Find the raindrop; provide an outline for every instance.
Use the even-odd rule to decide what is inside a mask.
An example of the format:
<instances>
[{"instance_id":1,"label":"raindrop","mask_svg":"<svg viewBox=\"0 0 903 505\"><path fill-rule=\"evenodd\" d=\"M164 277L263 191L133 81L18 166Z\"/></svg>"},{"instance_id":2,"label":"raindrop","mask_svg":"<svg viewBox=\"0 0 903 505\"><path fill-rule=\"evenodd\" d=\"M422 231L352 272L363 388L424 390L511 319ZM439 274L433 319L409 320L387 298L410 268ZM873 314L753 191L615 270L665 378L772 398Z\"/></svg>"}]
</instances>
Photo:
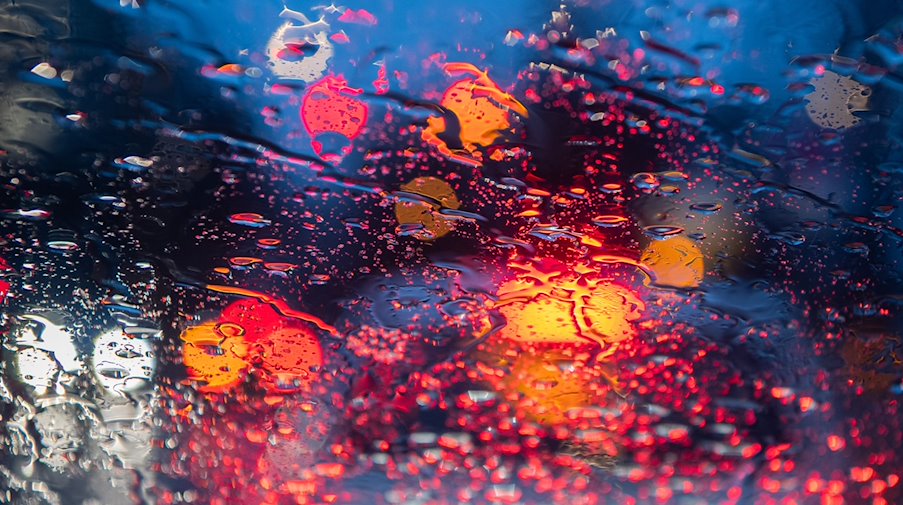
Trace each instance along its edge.
<instances>
[{"instance_id":1,"label":"raindrop","mask_svg":"<svg viewBox=\"0 0 903 505\"><path fill-rule=\"evenodd\" d=\"M262 215L254 213L239 213L228 216L229 222L240 225L255 228L262 228L270 225L271 221L265 219Z\"/></svg>"},{"instance_id":2,"label":"raindrop","mask_svg":"<svg viewBox=\"0 0 903 505\"><path fill-rule=\"evenodd\" d=\"M663 239L680 234L684 232L684 228L678 226L660 225L655 226L648 226L643 228L644 232L649 236L655 239Z\"/></svg>"},{"instance_id":3,"label":"raindrop","mask_svg":"<svg viewBox=\"0 0 903 505\"><path fill-rule=\"evenodd\" d=\"M257 244L259 248L264 249L274 249L281 245L281 240L273 238L263 238L257 240Z\"/></svg>"},{"instance_id":4,"label":"raindrop","mask_svg":"<svg viewBox=\"0 0 903 505\"><path fill-rule=\"evenodd\" d=\"M632 184L638 189L645 192L651 192L655 190L660 186L660 182L658 178L655 174L642 172L632 175L631 180Z\"/></svg>"},{"instance_id":5,"label":"raindrop","mask_svg":"<svg viewBox=\"0 0 903 505\"><path fill-rule=\"evenodd\" d=\"M598 226L605 228L617 227L622 226L630 221L626 217L615 215L598 215L593 218L592 222Z\"/></svg>"},{"instance_id":6,"label":"raindrop","mask_svg":"<svg viewBox=\"0 0 903 505\"><path fill-rule=\"evenodd\" d=\"M774 234L774 238L789 245L794 246L800 246L805 242L806 238L804 235L798 232L789 231L785 231Z\"/></svg>"},{"instance_id":7,"label":"raindrop","mask_svg":"<svg viewBox=\"0 0 903 505\"><path fill-rule=\"evenodd\" d=\"M41 62L33 67L31 70L32 73L46 79L54 79L57 75L57 70L47 62Z\"/></svg>"},{"instance_id":8,"label":"raindrop","mask_svg":"<svg viewBox=\"0 0 903 505\"><path fill-rule=\"evenodd\" d=\"M0 212L0 218L12 220L25 221L43 221L50 218L51 214L50 212L42 209L5 209Z\"/></svg>"},{"instance_id":9,"label":"raindrop","mask_svg":"<svg viewBox=\"0 0 903 505\"><path fill-rule=\"evenodd\" d=\"M718 203L697 203L691 205L689 209L696 211L707 214L711 214L716 212L722 209L722 204Z\"/></svg>"}]
</instances>

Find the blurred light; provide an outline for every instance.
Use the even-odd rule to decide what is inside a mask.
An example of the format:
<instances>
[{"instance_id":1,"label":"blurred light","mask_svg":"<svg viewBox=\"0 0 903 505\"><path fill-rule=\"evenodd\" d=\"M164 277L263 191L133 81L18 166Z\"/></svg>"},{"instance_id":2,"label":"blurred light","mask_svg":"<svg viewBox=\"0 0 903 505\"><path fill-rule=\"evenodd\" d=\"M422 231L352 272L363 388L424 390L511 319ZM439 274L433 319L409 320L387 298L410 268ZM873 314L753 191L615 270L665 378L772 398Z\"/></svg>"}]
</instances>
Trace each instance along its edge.
<instances>
[{"instance_id":1,"label":"blurred light","mask_svg":"<svg viewBox=\"0 0 903 505\"><path fill-rule=\"evenodd\" d=\"M461 206L456 194L449 184L442 180L434 177L419 177L401 186L401 191L426 198L422 200L400 197L395 206L395 213L401 229L409 229L411 235L420 240L432 240L447 235L454 227L454 221L440 213L441 208L457 209Z\"/></svg>"}]
</instances>

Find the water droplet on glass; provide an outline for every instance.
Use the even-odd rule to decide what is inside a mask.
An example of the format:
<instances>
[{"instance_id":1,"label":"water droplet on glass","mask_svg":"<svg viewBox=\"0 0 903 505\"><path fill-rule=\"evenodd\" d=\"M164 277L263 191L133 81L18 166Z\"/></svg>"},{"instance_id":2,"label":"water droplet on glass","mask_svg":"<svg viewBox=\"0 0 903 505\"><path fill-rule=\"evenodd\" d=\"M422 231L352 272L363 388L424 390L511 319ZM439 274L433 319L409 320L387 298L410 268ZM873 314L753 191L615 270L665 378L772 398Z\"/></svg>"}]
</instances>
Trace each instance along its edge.
<instances>
[{"instance_id":1,"label":"water droplet on glass","mask_svg":"<svg viewBox=\"0 0 903 505\"><path fill-rule=\"evenodd\" d=\"M262 215L254 213L238 213L229 216L229 222L240 225L255 228L262 228L270 225L271 221L265 219Z\"/></svg>"},{"instance_id":2,"label":"water droplet on glass","mask_svg":"<svg viewBox=\"0 0 903 505\"><path fill-rule=\"evenodd\" d=\"M722 204L716 202L712 203L696 203L691 205L690 208L692 210L703 213L708 214L714 213L722 209Z\"/></svg>"},{"instance_id":3,"label":"water droplet on glass","mask_svg":"<svg viewBox=\"0 0 903 505\"><path fill-rule=\"evenodd\" d=\"M643 228L644 233L655 239L662 239L683 233L684 232L684 228L678 226L660 225L655 226L648 226Z\"/></svg>"}]
</instances>

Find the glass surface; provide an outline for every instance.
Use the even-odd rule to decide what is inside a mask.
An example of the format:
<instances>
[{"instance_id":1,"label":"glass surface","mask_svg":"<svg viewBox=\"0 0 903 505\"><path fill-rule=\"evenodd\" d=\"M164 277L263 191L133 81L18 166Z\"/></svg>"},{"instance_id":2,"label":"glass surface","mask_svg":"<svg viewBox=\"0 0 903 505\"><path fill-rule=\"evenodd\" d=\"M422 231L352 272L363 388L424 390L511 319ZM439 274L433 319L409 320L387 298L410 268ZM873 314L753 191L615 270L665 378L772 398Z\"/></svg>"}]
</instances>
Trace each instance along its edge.
<instances>
[{"instance_id":1,"label":"glass surface","mask_svg":"<svg viewBox=\"0 0 903 505\"><path fill-rule=\"evenodd\" d=\"M136 504L903 504L903 217L899 208L903 191L903 5L894 0L503 0L318 2L253 0L0 0L0 504Z\"/></svg>"}]
</instances>

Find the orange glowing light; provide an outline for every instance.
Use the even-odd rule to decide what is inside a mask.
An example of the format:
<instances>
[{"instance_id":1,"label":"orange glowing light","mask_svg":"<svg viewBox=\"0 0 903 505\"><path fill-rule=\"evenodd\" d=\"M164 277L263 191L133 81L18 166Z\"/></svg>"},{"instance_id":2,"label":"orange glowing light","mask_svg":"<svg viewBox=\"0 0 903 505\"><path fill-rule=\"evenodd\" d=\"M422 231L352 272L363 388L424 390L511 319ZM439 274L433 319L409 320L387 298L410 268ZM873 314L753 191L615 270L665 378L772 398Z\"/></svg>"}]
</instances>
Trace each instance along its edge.
<instances>
[{"instance_id":1,"label":"orange glowing light","mask_svg":"<svg viewBox=\"0 0 903 505\"><path fill-rule=\"evenodd\" d=\"M183 361L192 379L205 383L199 390L203 392L219 392L228 390L240 382L248 366L248 347L244 337L244 330L239 326L229 323L209 323L187 329L180 336L183 341Z\"/></svg>"},{"instance_id":2,"label":"orange glowing light","mask_svg":"<svg viewBox=\"0 0 903 505\"><path fill-rule=\"evenodd\" d=\"M188 328L180 335L183 342L183 362L189 373L190 378L205 384L198 389L203 392L228 392L242 380L252 366L260 373L261 386L273 393L285 393L308 387L315 380L317 371L324 361L322 348L315 328L307 323L319 322L317 318L295 311L287 310L264 295L264 300L241 300L226 307L217 322ZM308 316L301 319L298 315Z\"/></svg>"},{"instance_id":3,"label":"orange glowing light","mask_svg":"<svg viewBox=\"0 0 903 505\"><path fill-rule=\"evenodd\" d=\"M447 74L468 74L474 76L454 83L446 90L440 102L443 107L453 113L458 120L459 126L458 136L466 153L455 153L438 137L449 129L444 118L434 117L428 119L428 127L422 132L422 139L435 147L443 155L464 163L479 166L481 162L477 146L487 147L493 144L502 132L510 128L509 109L525 117L529 114L524 106L511 95L503 91L497 83L490 79L487 73L468 63L448 63L443 67Z\"/></svg>"},{"instance_id":4,"label":"orange glowing light","mask_svg":"<svg viewBox=\"0 0 903 505\"><path fill-rule=\"evenodd\" d=\"M568 412L598 404L602 401L599 389L593 386L595 377L571 357L564 350L543 349L542 352L522 353L511 363L511 372L502 378L501 385L505 391L515 391L527 400L520 405L520 409L529 419L546 426L558 426L568 422Z\"/></svg>"},{"instance_id":5,"label":"orange glowing light","mask_svg":"<svg viewBox=\"0 0 903 505\"><path fill-rule=\"evenodd\" d=\"M433 177L419 177L402 186L400 190L410 194L425 197L431 201L403 199L396 203L395 210L396 218L401 226L416 228L412 235L421 240L427 241L442 237L454 229L454 221L440 213L441 209L456 209L460 208L460 203L453 189L443 180Z\"/></svg>"},{"instance_id":6,"label":"orange glowing light","mask_svg":"<svg viewBox=\"0 0 903 505\"><path fill-rule=\"evenodd\" d=\"M580 268L569 271L557 261L547 259L513 266L521 271L516 277L500 286L496 306L507 321L507 325L500 334L514 341L540 343L581 343L594 342L604 347L606 355L614 352L617 345L637 335L634 323L642 316L646 305L631 290L593 274L590 268Z\"/></svg>"},{"instance_id":7,"label":"orange glowing light","mask_svg":"<svg viewBox=\"0 0 903 505\"><path fill-rule=\"evenodd\" d=\"M605 397L608 392L619 392L617 377L612 363L605 363L622 344L637 335L635 324L645 309L645 305L631 289L604 278L591 266L582 263L572 267L555 260L547 258L529 262L511 264L516 273L515 277L500 286L495 306L508 322L484 347L488 361L510 366L510 371L498 376L494 386L504 393L514 392L525 399L518 408L527 418L547 426L556 426L568 422L568 412L607 402Z\"/></svg>"},{"instance_id":8,"label":"orange glowing light","mask_svg":"<svg viewBox=\"0 0 903 505\"><path fill-rule=\"evenodd\" d=\"M693 240L682 236L674 236L663 240L653 240L644 251L640 260L647 272L651 272L653 278L651 280L655 285L683 289L697 288L705 276L705 266L702 253Z\"/></svg>"}]
</instances>

